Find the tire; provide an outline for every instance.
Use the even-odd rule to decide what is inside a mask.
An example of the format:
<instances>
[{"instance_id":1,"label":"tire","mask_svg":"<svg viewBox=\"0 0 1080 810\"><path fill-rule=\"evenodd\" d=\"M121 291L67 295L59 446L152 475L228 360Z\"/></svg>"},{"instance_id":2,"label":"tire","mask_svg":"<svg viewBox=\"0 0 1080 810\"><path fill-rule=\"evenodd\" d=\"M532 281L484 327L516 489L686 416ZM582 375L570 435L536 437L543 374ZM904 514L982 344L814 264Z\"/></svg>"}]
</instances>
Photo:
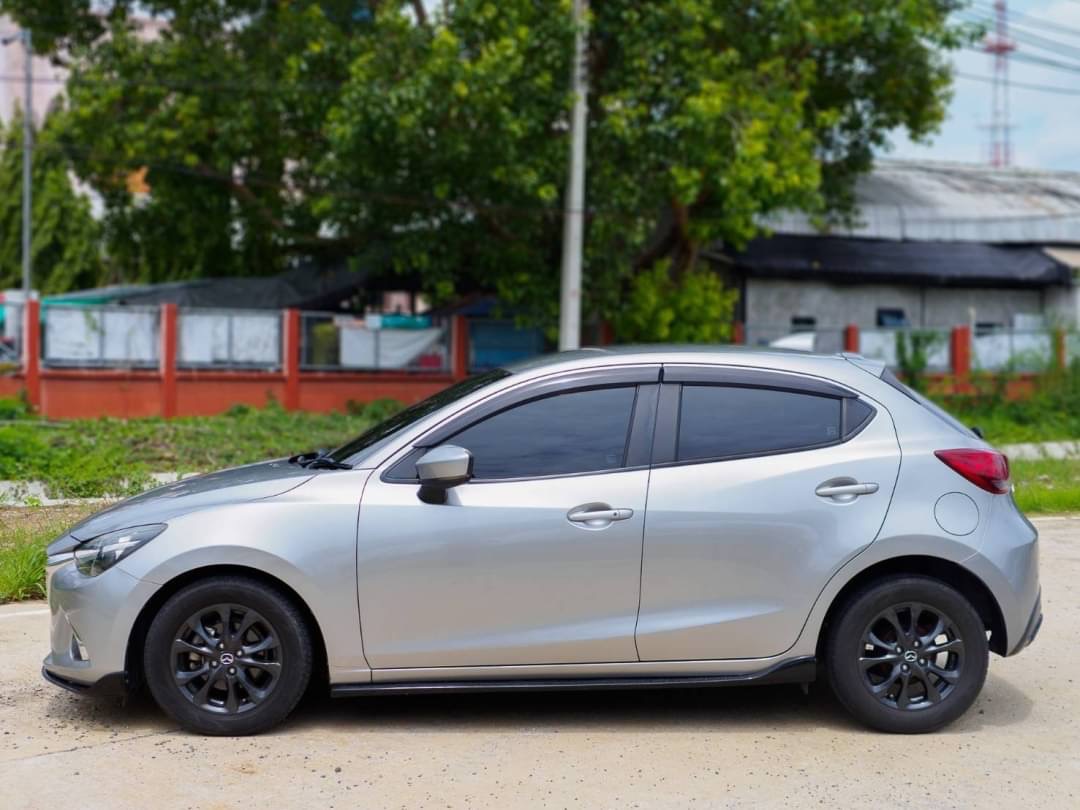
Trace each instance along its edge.
<instances>
[{"instance_id":1,"label":"tire","mask_svg":"<svg viewBox=\"0 0 1080 810\"><path fill-rule=\"evenodd\" d=\"M186 586L169 598L154 617L144 643L144 671L150 692L163 711L189 731L207 735L239 736L259 733L277 725L291 713L303 695L311 677L313 658L310 630L298 606L280 590L257 580L240 576L215 576Z\"/></svg>"},{"instance_id":2,"label":"tire","mask_svg":"<svg viewBox=\"0 0 1080 810\"><path fill-rule=\"evenodd\" d=\"M873 728L890 733L928 733L953 722L971 706L985 682L989 653L985 627L975 608L959 592L939 580L920 576L907 576L875 581L851 596L829 628L826 641L825 663L830 685L840 703L861 722Z\"/></svg>"}]
</instances>

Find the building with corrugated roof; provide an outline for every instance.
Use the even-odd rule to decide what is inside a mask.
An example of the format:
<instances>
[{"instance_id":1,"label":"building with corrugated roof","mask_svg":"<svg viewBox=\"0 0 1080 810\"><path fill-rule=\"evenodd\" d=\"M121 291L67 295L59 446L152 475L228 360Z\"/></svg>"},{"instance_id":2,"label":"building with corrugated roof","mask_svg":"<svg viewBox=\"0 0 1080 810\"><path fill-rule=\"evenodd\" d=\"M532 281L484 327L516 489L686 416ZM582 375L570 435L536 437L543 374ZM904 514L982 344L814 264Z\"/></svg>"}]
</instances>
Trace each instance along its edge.
<instances>
[{"instance_id":1,"label":"building with corrugated roof","mask_svg":"<svg viewBox=\"0 0 1080 810\"><path fill-rule=\"evenodd\" d=\"M1080 173L1004 168L952 163L883 160L856 184L857 215L851 224L820 231L806 215L792 212L774 216L765 223L772 233L754 240L740 252L717 246L709 254L741 288L739 319L764 334L835 329L851 323L867 328L906 326L941 328L968 323L978 332L1080 325Z\"/></svg>"}]
</instances>

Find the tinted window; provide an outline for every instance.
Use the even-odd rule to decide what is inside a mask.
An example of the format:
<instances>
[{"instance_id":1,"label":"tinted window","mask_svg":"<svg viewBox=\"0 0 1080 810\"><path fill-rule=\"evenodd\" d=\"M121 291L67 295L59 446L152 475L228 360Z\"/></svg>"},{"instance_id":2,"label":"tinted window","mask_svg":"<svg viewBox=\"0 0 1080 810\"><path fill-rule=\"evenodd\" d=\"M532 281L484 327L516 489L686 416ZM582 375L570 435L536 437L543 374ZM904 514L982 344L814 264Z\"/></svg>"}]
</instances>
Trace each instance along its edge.
<instances>
[{"instance_id":1,"label":"tinted window","mask_svg":"<svg viewBox=\"0 0 1080 810\"><path fill-rule=\"evenodd\" d=\"M844 427L844 438L847 439L862 428L869 420L875 412L868 404L856 399L848 399L846 419Z\"/></svg>"},{"instance_id":2,"label":"tinted window","mask_svg":"<svg viewBox=\"0 0 1080 810\"><path fill-rule=\"evenodd\" d=\"M564 474L614 469L623 465L635 393L634 386L571 392L528 402L496 414L456 434L448 442L469 449L474 457L474 477L481 479L506 478Z\"/></svg>"},{"instance_id":3,"label":"tinted window","mask_svg":"<svg viewBox=\"0 0 1080 810\"><path fill-rule=\"evenodd\" d=\"M756 388L685 385L682 390L677 459L686 460L751 455L820 445L840 440L841 402L838 398Z\"/></svg>"},{"instance_id":4,"label":"tinted window","mask_svg":"<svg viewBox=\"0 0 1080 810\"><path fill-rule=\"evenodd\" d=\"M967 436L975 436L974 432L931 401L901 382L887 367L881 374L881 379L935 415L946 424Z\"/></svg>"},{"instance_id":5,"label":"tinted window","mask_svg":"<svg viewBox=\"0 0 1080 810\"><path fill-rule=\"evenodd\" d=\"M402 410L376 425L348 443L330 452L328 456L335 461L349 463L355 466L401 431L439 409L510 375L507 370L495 369L482 374L468 378L437 393L422 401Z\"/></svg>"}]
</instances>

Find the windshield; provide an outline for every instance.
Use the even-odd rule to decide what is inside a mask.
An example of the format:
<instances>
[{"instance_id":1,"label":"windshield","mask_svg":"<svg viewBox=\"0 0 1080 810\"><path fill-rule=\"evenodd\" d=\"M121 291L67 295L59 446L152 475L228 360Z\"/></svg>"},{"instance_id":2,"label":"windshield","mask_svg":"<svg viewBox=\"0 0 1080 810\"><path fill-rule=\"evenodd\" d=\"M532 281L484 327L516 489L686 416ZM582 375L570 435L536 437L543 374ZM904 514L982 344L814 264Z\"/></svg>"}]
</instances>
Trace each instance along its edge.
<instances>
[{"instance_id":1,"label":"windshield","mask_svg":"<svg viewBox=\"0 0 1080 810\"><path fill-rule=\"evenodd\" d=\"M355 467L403 430L439 409L510 375L507 370L499 368L461 381L416 404L406 408L371 428L356 438L327 454L326 458Z\"/></svg>"}]
</instances>

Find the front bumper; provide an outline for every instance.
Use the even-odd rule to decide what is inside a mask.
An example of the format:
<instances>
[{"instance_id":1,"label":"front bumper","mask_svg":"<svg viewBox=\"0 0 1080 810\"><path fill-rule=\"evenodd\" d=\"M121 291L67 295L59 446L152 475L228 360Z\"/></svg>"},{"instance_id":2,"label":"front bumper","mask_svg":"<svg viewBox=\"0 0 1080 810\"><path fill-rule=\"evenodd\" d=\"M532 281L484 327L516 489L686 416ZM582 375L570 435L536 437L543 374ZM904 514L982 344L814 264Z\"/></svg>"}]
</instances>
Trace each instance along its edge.
<instances>
[{"instance_id":1,"label":"front bumper","mask_svg":"<svg viewBox=\"0 0 1080 810\"><path fill-rule=\"evenodd\" d=\"M70 560L49 566L46 579L50 614L50 651L43 663L43 673L50 682L73 691L105 694L116 691L115 681L124 682L128 642L140 611L159 586L136 579L116 566L95 578L82 575Z\"/></svg>"},{"instance_id":2,"label":"front bumper","mask_svg":"<svg viewBox=\"0 0 1080 810\"><path fill-rule=\"evenodd\" d=\"M44 664L42 670L42 676L48 682L81 696L94 697L116 697L126 695L130 689L125 673L119 672L104 676L92 684L86 684L69 680L50 671Z\"/></svg>"}]
</instances>

